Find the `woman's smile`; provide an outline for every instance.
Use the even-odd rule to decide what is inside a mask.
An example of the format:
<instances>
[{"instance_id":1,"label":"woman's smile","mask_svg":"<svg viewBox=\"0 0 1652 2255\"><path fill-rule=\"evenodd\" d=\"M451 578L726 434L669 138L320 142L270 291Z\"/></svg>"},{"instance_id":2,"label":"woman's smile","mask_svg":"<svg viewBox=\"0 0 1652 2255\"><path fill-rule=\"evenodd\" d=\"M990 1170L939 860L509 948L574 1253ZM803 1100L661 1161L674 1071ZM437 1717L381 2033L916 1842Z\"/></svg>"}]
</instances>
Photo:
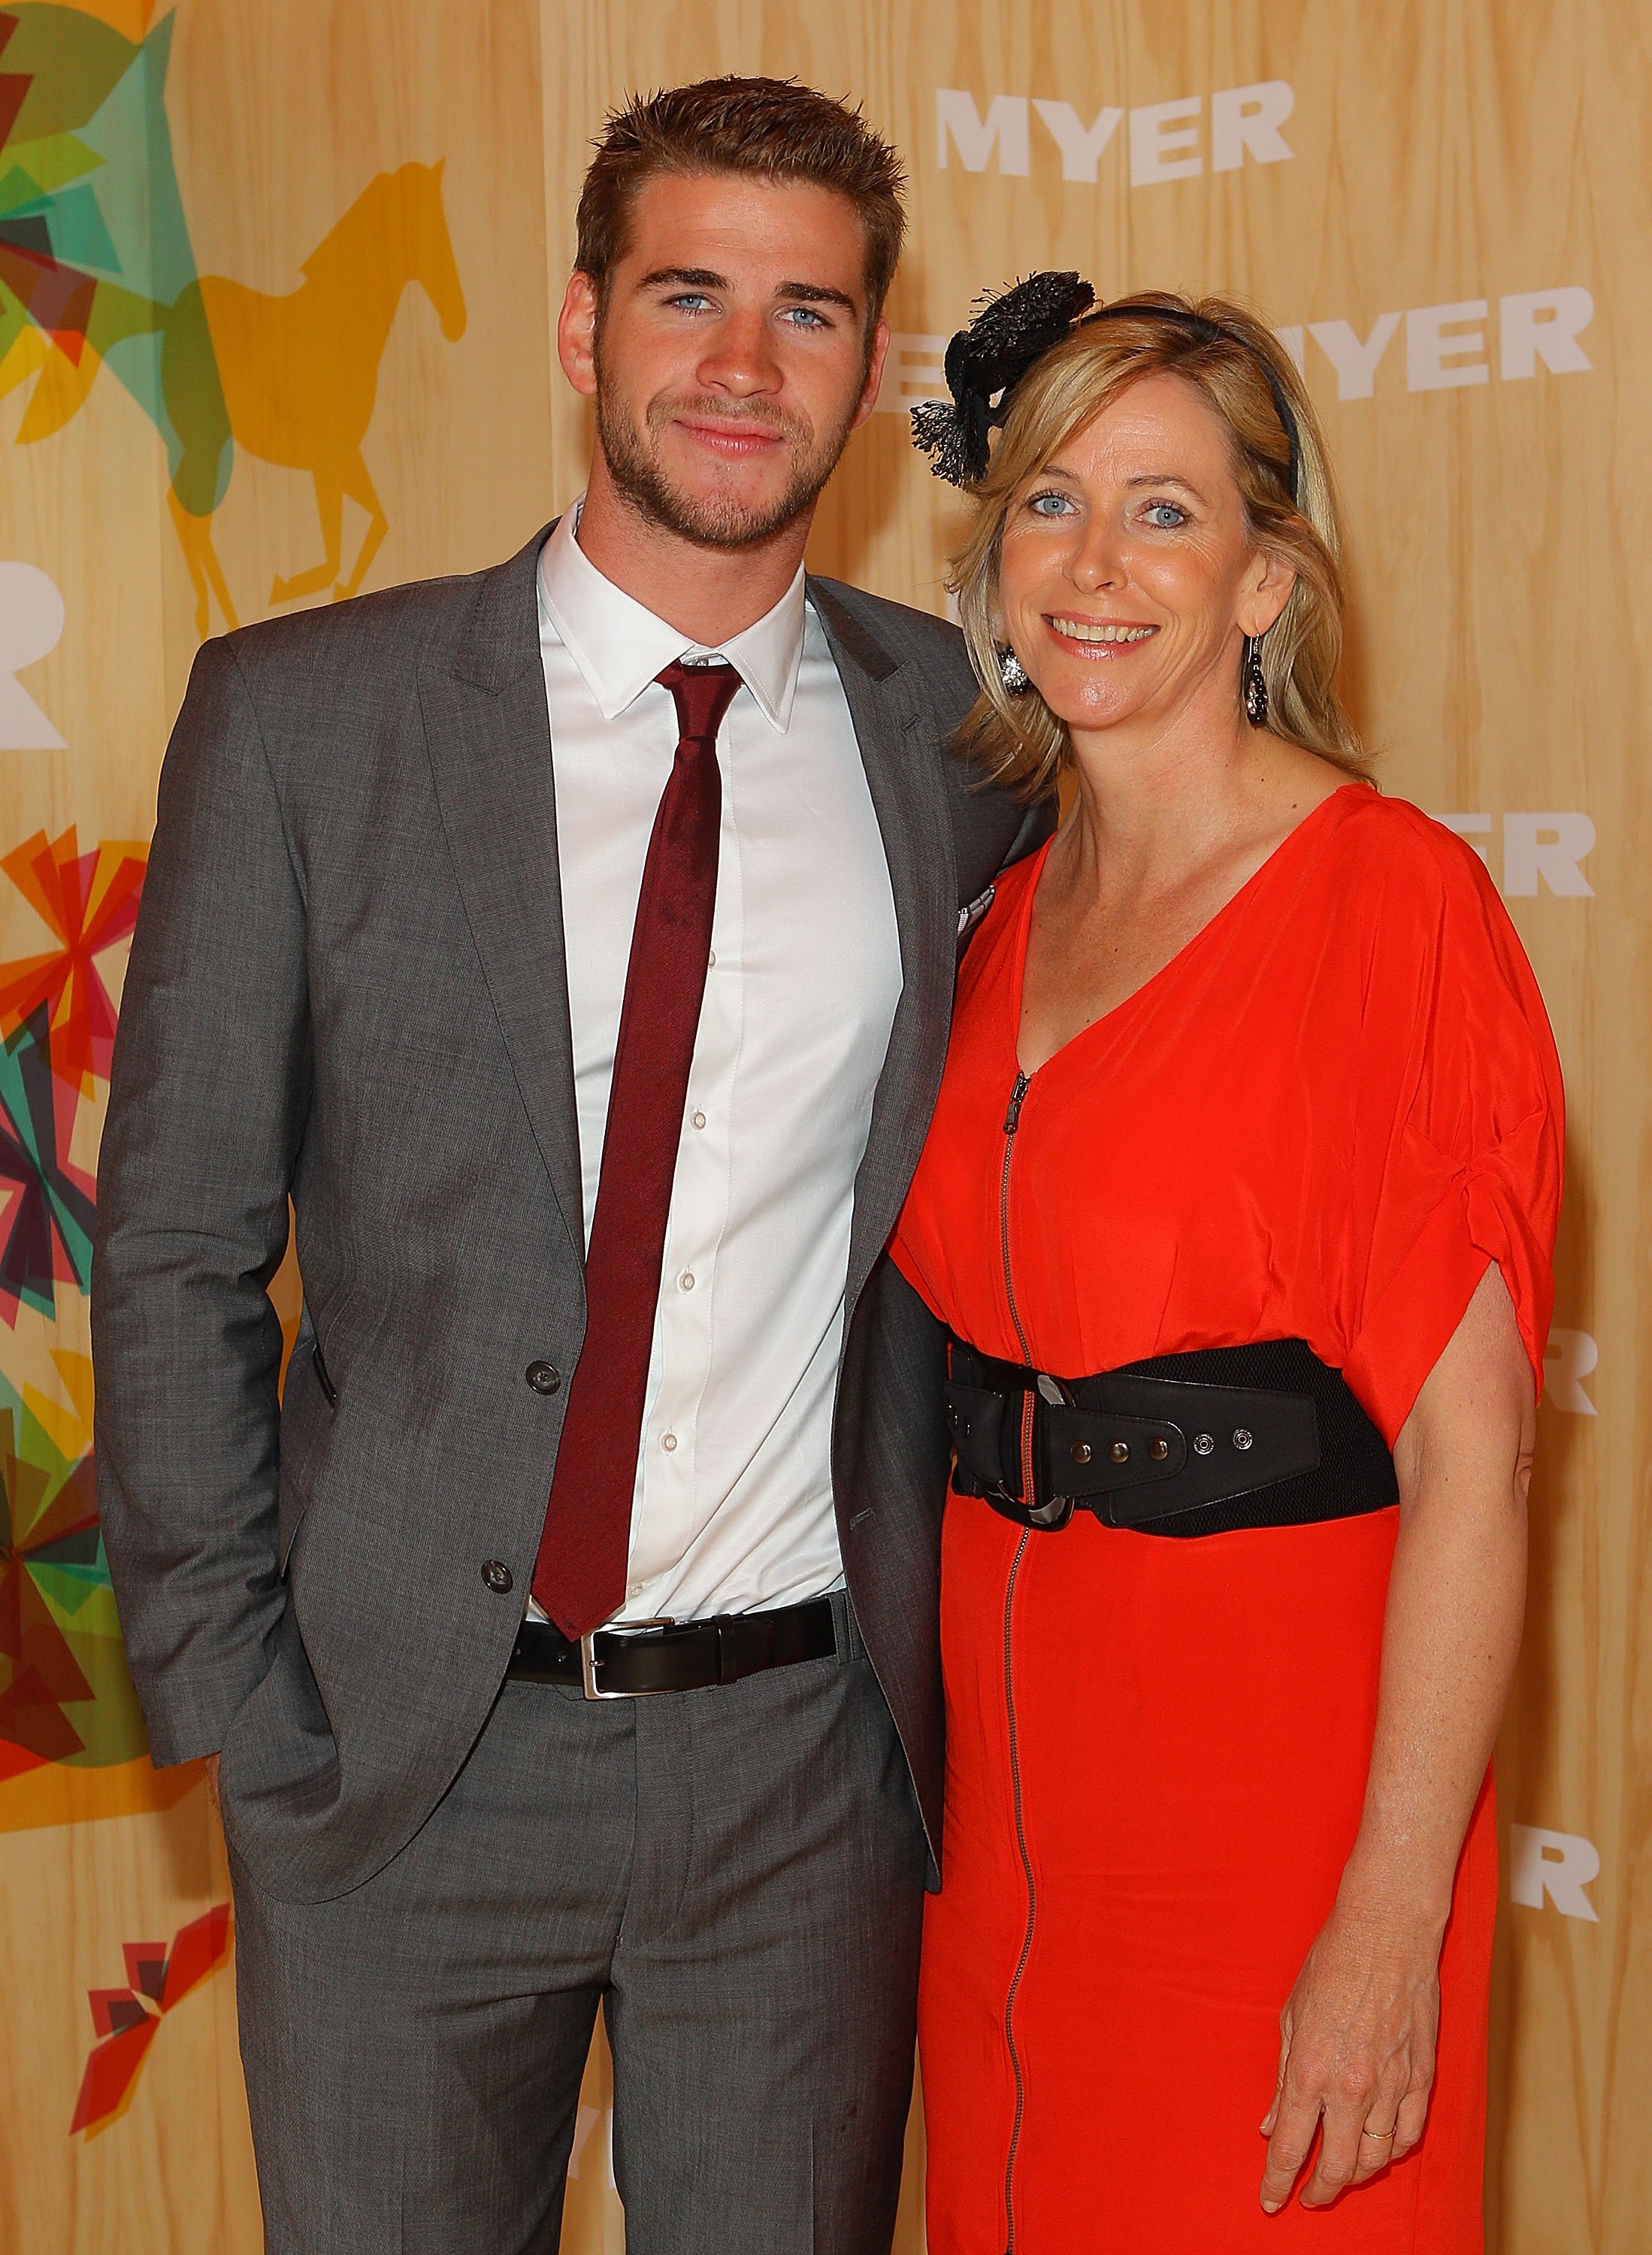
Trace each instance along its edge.
<instances>
[{"instance_id":1,"label":"woman's smile","mask_svg":"<svg viewBox=\"0 0 1652 2255\"><path fill-rule=\"evenodd\" d=\"M1044 614L1044 622L1056 643L1087 659L1113 658L1153 637L1159 630L1156 624L1084 618L1072 614Z\"/></svg>"}]
</instances>

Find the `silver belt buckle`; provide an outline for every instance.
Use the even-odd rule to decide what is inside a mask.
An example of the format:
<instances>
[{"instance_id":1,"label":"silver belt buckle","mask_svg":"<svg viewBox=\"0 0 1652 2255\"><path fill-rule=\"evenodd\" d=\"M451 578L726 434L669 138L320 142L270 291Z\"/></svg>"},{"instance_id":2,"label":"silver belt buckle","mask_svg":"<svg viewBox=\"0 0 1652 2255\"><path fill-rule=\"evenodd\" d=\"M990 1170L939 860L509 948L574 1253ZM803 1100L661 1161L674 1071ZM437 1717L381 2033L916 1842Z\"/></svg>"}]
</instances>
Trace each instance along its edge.
<instances>
[{"instance_id":1,"label":"silver belt buckle","mask_svg":"<svg viewBox=\"0 0 1652 2255\"><path fill-rule=\"evenodd\" d=\"M667 1629L676 1625L675 1617L663 1617L646 1620L623 1623L615 1627L604 1626L584 1633L580 1639L584 1697L587 1701L612 1700L655 1696L648 1691L607 1690L600 1687L597 1675L598 1662L594 1649L594 1640L597 1635L620 1637L652 1629Z\"/></svg>"}]
</instances>

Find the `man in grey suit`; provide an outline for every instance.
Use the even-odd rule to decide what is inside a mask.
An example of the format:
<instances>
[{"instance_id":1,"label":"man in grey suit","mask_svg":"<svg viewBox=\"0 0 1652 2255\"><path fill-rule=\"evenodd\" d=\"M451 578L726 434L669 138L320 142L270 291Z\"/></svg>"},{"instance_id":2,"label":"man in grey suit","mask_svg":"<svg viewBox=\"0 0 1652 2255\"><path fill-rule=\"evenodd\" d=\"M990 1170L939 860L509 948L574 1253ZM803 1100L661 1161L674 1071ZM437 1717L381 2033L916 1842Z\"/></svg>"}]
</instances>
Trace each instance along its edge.
<instances>
[{"instance_id":1,"label":"man in grey suit","mask_svg":"<svg viewBox=\"0 0 1652 2255\"><path fill-rule=\"evenodd\" d=\"M923 1140L943 1064L960 915L1044 825L957 770L945 746L974 689L952 628L802 571L813 501L877 391L901 222L899 166L857 115L795 85L725 80L639 102L611 120L587 180L559 348L571 382L595 402L598 442L583 502L503 566L257 627L202 648L164 769L153 856L126 986L102 1161L95 1300L101 1504L123 1620L157 1762L213 1761L235 1875L243 2040L270 2255L542 2255L555 2248L583 2062L601 2003L615 2059L615 2160L633 2255L864 2255L890 2244L910 2083L922 1884L939 1834L938 1525L947 1465L941 1339L882 1252ZM288 1240L290 1200L306 1293L299 1338L279 1401L280 1331L264 1290Z\"/></svg>"}]
</instances>

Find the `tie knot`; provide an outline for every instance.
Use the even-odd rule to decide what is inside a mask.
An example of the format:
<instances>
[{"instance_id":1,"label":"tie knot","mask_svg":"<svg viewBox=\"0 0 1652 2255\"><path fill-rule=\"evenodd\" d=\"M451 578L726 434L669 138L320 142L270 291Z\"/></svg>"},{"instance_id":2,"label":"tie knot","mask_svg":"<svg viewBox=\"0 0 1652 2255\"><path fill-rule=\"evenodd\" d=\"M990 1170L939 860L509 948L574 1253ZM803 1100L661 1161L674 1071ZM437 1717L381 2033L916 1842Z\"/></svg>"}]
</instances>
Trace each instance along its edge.
<instances>
[{"instance_id":1,"label":"tie knot","mask_svg":"<svg viewBox=\"0 0 1652 2255\"><path fill-rule=\"evenodd\" d=\"M725 663L690 666L678 659L667 665L655 678L671 692L676 706L680 738L714 743L728 706L742 683L737 670Z\"/></svg>"}]
</instances>

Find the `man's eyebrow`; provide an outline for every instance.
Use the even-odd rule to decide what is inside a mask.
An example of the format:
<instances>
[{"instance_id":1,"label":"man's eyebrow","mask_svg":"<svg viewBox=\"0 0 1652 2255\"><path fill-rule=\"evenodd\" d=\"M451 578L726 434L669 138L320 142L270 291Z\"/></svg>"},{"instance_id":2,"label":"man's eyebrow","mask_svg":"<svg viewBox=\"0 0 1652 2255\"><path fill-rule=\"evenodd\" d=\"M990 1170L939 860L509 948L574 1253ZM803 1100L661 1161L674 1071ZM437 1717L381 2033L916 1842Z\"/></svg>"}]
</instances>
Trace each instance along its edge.
<instances>
[{"instance_id":1,"label":"man's eyebrow","mask_svg":"<svg viewBox=\"0 0 1652 2255\"><path fill-rule=\"evenodd\" d=\"M854 299L841 291L831 286L801 282L788 281L778 285L775 295L788 300L807 304L823 304L837 306L851 313L857 313L860 310Z\"/></svg>"},{"instance_id":2,"label":"man's eyebrow","mask_svg":"<svg viewBox=\"0 0 1652 2255\"><path fill-rule=\"evenodd\" d=\"M728 277L711 270L667 265L645 274L636 285L640 291L664 287L711 291L728 288ZM785 281L777 286L775 297L793 303L831 305L855 315L860 310L853 298L832 286L799 281Z\"/></svg>"},{"instance_id":3,"label":"man's eyebrow","mask_svg":"<svg viewBox=\"0 0 1652 2255\"><path fill-rule=\"evenodd\" d=\"M727 277L712 270L675 266L668 266L654 270L643 277L636 286L640 290L666 285L698 289L720 289L728 287Z\"/></svg>"}]
</instances>

